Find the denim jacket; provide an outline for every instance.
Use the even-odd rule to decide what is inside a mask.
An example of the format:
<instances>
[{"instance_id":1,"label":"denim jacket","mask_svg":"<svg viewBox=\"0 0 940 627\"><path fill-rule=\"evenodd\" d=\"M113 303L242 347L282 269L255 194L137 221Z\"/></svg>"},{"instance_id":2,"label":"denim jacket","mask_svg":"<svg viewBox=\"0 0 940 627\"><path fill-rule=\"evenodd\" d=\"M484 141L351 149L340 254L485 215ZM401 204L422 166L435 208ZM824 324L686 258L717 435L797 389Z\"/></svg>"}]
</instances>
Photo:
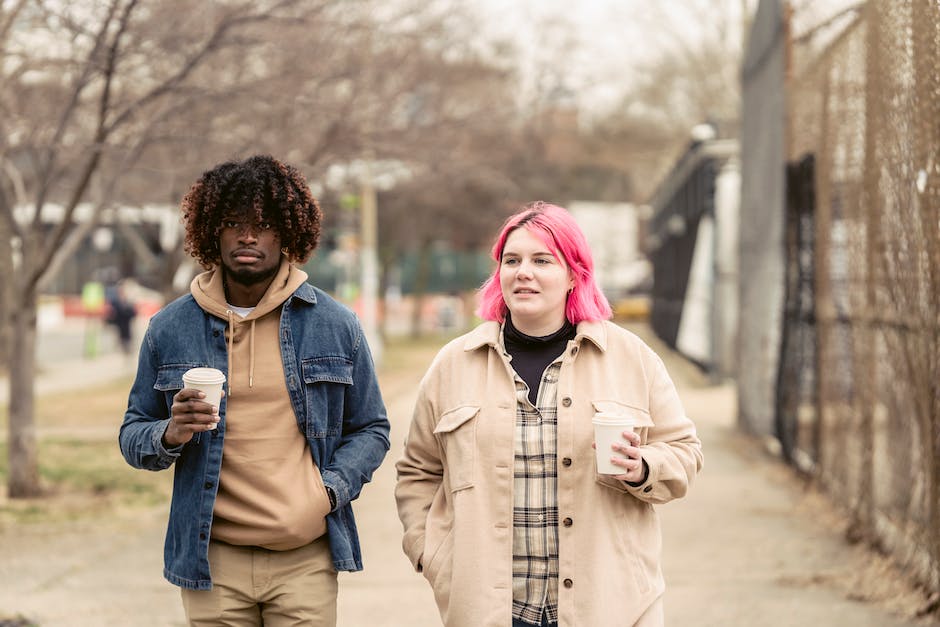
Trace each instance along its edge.
<instances>
[{"instance_id":1,"label":"denim jacket","mask_svg":"<svg viewBox=\"0 0 940 627\"><path fill-rule=\"evenodd\" d=\"M325 485L335 493L336 505L327 518L327 531L335 569L349 571L362 570L360 546L351 504L389 450L389 424L374 370L371 354L356 316L313 285L304 282L282 305L279 334L286 384L300 431L304 433ZM224 397L219 409L220 419L217 429L196 434L192 440L178 449L166 450L161 440L168 423L174 395L182 388L182 374L191 367L214 367L227 374L226 321L204 311L189 294L167 305L152 318L142 344L138 368L119 437L122 454L131 466L156 471L175 465L173 492L164 552L164 575L170 582L188 589L203 590L211 588L208 547L226 428Z\"/></svg>"}]
</instances>

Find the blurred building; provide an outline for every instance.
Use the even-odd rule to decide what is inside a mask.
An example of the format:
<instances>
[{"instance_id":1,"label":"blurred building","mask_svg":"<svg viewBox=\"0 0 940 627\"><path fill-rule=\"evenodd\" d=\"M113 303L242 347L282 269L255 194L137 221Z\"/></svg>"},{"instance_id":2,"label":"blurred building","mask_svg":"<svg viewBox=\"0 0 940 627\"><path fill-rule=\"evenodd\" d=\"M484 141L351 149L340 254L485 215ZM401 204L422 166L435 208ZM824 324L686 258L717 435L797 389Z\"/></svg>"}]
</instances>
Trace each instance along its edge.
<instances>
[{"instance_id":1,"label":"blurred building","mask_svg":"<svg viewBox=\"0 0 940 627\"><path fill-rule=\"evenodd\" d=\"M625 296L648 289L652 275L651 266L641 251L640 242L644 208L628 203L614 203L575 201L568 203L568 209L584 232L593 255L597 282L609 300L614 301Z\"/></svg>"},{"instance_id":2,"label":"blurred building","mask_svg":"<svg viewBox=\"0 0 940 627\"><path fill-rule=\"evenodd\" d=\"M652 213L644 241L645 251L653 266L651 322L655 333L677 351L698 364L713 378L720 379L734 374L738 316L738 238L740 191L740 178L737 140L716 138L709 126L703 125L693 130L693 139L685 153L658 187L650 201Z\"/></svg>"},{"instance_id":3,"label":"blurred building","mask_svg":"<svg viewBox=\"0 0 940 627\"><path fill-rule=\"evenodd\" d=\"M117 206L103 212L95 219L95 209L89 202L76 206L72 219L77 225L86 225L94 218L96 223L90 228L77 227L63 244L67 259L50 275L51 279L42 292L53 295L76 295L81 293L84 284L90 280L112 283L123 277L133 277L149 287L157 288L159 283L157 276L163 269L164 253L178 247L182 234L178 207L169 205ZM43 210L43 222L50 230L63 219L65 208L54 203L47 203ZM19 206L13 212L19 222L32 221L33 207Z\"/></svg>"}]
</instances>

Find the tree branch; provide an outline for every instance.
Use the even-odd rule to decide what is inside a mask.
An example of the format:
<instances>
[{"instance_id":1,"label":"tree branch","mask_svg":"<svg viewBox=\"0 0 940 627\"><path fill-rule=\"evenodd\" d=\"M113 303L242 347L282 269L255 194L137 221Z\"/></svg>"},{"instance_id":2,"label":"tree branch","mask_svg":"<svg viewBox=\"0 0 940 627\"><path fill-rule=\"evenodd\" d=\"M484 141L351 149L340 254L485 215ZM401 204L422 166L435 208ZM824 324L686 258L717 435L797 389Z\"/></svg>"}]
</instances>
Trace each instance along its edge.
<instances>
[{"instance_id":1,"label":"tree branch","mask_svg":"<svg viewBox=\"0 0 940 627\"><path fill-rule=\"evenodd\" d=\"M36 211L33 222L33 230L38 232L41 228L41 215L50 186L53 180L52 173L55 168L58 154L57 149L78 107L81 95L90 83L96 67L95 60L106 40L108 31L118 7L120 0L114 0L109 7L107 15L96 34L94 43L85 60L81 74L76 81L69 100L60 117L53 138L45 150L36 173L40 181L36 201Z\"/></svg>"},{"instance_id":2,"label":"tree branch","mask_svg":"<svg viewBox=\"0 0 940 627\"><path fill-rule=\"evenodd\" d=\"M27 4L29 0L19 0L16 4L15 3L7 13L0 13L0 44L6 41L9 34L16 19Z\"/></svg>"},{"instance_id":3,"label":"tree branch","mask_svg":"<svg viewBox=\"0 0 940 627\"><path fill-rule=\"evenodd\" d=\"M170 92L189 77L196 68L209 56L220 48L228 32L237 27L253 23L259 23L273 19L268 12L240 16L234 12L221 21L209 38L198 51L183 64L176 73L153 88L149 92L130 104L114 118L107 128L108 134L112 131L128 121L141 109ZM271 10L295 4L295 0L285 0L276 4Z\"/></svg>"}]
</instances>

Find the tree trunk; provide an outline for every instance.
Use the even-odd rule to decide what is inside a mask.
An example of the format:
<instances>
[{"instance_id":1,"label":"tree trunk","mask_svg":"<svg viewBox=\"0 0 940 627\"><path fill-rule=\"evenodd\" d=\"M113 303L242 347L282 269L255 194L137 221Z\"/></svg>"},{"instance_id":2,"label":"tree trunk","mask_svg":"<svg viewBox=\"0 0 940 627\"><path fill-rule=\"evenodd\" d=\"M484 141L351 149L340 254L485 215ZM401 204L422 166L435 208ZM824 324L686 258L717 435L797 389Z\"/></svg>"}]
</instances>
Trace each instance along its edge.
<instances>
[{"instance_id":1,"label":"tree trunk","mask_svg":"<svg viewBox=\"0 0 940 627\"><path fill-rule=\"evenodd\" d=\"M0 279L0 373L6 373L9 369L10 363L11 330L10 307L12 290L8 287L7 278L11 275L6 275L6 278Z\"/></svg>"},{"instance_id":2,"label":"tree trunk","mask_svg":"<svg viewBox=\"0 0 940 627\"><path fill-rule=\"evenodd\" d=\"M431 269L431 246L429 241L422 241L419 245L416 266L415 278L413 286L413 305L411 327L411 334L412 338L417 338L421 336L421 330L422 312L424 300L429 285Z\"/></svg>"},{"instance_id":3,"label":"tree trunk","mask_svg":"<svg viewBox=\"0 0 940 627\"><path fill-rule=\"evenodd\" d=\"M10 498L22 498L39 496L41 492L39 477L37 439L34 416L34 385L37 321L37 295L34 287L26 287L12 314L12 335L10 361L9 431L8 446L9 465L8 492Z\"/></svg>"},{"instance_id":4,"label":"tree trunk","mask_svg":"<svg viewBox=\"0 0 940 627\"><path fill-rule=\"evenodd\" d=\"M13 293L12 283L14 274L13 257L13 250L11 245L5 245L0 248L0 373L7 371L11 362L9 361L11 336L10 328ZM0 241L9 244L12 240L12 234L7 222L0 217Z\"/></svg>"}]
</instances>

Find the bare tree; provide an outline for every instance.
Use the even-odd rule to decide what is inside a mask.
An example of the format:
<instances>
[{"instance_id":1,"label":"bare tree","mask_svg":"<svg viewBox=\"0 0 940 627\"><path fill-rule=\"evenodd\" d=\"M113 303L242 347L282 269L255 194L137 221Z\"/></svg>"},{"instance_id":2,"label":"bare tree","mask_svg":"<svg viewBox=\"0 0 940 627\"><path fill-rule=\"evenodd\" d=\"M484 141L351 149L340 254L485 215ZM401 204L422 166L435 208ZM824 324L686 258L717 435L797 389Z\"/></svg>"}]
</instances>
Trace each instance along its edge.
<instances>
[{"instance_id":1,"label":"bare tree","mask_svg":"<svg viewBox=\"0 0 940 627\"><path fill-rule=\"evenodd\" d=\"M6 314L11 332L10 361L17 366L10 371L9 496L15 498L40 494L34 412L33 378L35 369L36 315L39 289L76 225L74 215L106 158L123 159L144 153L153 123L200 86L193 83L199 69L214 57L240 44L239 35L259 23L300 18L325 4L284 0L232 2L219 6L192 2L182 10L178 3L140 3L136 0L112 0L106 3L47 3L39 1L17 3L2 13L4 87L1 103L5 128L0 160L4 165L4 183L0 187L0 217L13 245L11 257L0 262L16 271L3 274L5 302L14 304ZM61 208L53 218L49 210L54 202Z\"/></svg>"},{"instance_id":2,"label":"bare tree","mask_svg":"<svg viewBox=\"0 0 940 627\"><path fill-rule=\"evenodd\" d=\"M6 213L12 210L12 205L26 201L22 178L6 157L11 129L8 126L8 109L4 92L0 92L0 212ZM10 2L3 0L0 4L0 78L4 85L15 84L18 74L8 61L10 36L17 21L27 6L29 0L17 0ZM10 347L9 325L11 306L13 295L9 281L0 279L0 373L6 368ZM0 254L0 277L11 277L13 270L13 249L9 246L2 246ZM9 242L12 238L12 232L8 220L0 220L0 242Z\"/></svg>"},{"instance_id":3,"label":"bare tree","mask_svg":"<svg viewBox=\"0 0 940 627\"><path fill-rule=\"evenodd\" d=\"M642 201L649 197L655 186L690 140L690 131L696 125L709 122L721 136L736 136L739 122L740 85L739 78L744 36L749 22L749 12L757 4L752 0L743 0L739 3L720 3L696 0L682 3L646 3L632 17L637 29L643 32L642 46L645 53L624 69L630 75L617 104L600 115L595 115L588 127L590 152L596 163L614 167L630 174L633 200Z\"/></svg>"},{"instance_id":4,"label":"bare tree","mask_svg":"<svg viewBox=\"0 0 940 627\"><path fill-rule=\"evenodd\" d=\"M330 166L359 160L399 164L407 179L383 196L379 218L385 259L391 262L407 250L425 251L432 240L458 236L460 248L481 247L511 208L534 198L560 199L597 188L612 199L631 190L627 169L643 159L637 147L626 160L606 135L630 138L650 149L661 137L639 116L612 122L585 136L566 100L564 75L545 60L534 99L520 99L521 78L506 42L480 42L470 13L449 2L350 0L233 0L223 3L118 0L65 3L37 0L0 1L0 237L14 244L0 252L0 338L11 337L8 355L14 363L10 407L10 497L39 493L33 407L37 300L40 289L101 215L117 202L178 201L186 186L209 163L254 152L273 152L302 167L313 182L323 181ZM165 253L164 290L183 255L179 246ZM89 200L95 209L91 220L77 221L76 207ZM558 37L555 58L562 58L569 41Z\"/></svg>"}]
</instances>

